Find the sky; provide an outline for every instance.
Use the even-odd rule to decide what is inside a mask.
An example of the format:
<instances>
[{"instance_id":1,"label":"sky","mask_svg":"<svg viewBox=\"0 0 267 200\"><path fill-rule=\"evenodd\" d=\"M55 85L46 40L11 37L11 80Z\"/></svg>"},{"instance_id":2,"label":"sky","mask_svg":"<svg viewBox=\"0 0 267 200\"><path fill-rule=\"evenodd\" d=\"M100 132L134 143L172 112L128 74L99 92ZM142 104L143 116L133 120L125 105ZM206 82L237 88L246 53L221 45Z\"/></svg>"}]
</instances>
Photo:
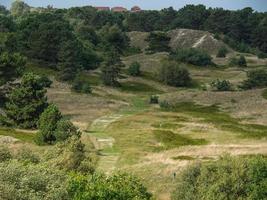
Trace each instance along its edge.
<instances>
[{"instance_id":1,"label":"sky","mask_svg":"<svg viewBox=\"0 0 267 200\"><path fill-rule=\"evenodd\" d=\"M171 6L177 9L181 8L187 4L203 4L209 7L221 7L232 10L241 9L245 7L251 7L255 10L262 12L267 12L267 0L24 0L28 5L35 7L45 7L48 5L52 5L57 8L67 8L75 6L83 6L87 5L98 6L107 6L111 7L116 6L122 6L128 8L128 9L136 5L140 6L142 9L149 10L155 9L156 10L169 7ZM0 4L9 7L12 1L13 0L0 0Z\"/></svg>"}]
</instances>

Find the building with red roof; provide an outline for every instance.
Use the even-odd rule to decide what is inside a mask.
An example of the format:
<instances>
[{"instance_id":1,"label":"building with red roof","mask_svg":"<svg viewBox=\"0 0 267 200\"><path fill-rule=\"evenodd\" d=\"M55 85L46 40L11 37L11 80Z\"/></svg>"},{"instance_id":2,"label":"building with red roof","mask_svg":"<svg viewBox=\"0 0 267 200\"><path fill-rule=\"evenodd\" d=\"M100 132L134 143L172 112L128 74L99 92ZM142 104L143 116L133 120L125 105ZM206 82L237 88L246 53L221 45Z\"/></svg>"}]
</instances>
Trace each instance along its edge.
<instances>
[{"instance_id":1,"label":"building with red roof","mask_svg":"<svg viewBox=\"0 0 267 200\"><path fill-rule=\"evenodd\" d=\"M138 12L142 11L140 7L139 6L135 6L131 8L131 12Z\"/></svg>"},{"instance_id":2,"label":"building with red roof","mask_svg":"<svg viewBox=\"0 0 267 200\"><path fill-rule=\"evenodd\" d=\"M122 7L113 7L111 10L111 11L116 12L127 12L128 10L126 8Z\"/></svg>"}]
</instances>

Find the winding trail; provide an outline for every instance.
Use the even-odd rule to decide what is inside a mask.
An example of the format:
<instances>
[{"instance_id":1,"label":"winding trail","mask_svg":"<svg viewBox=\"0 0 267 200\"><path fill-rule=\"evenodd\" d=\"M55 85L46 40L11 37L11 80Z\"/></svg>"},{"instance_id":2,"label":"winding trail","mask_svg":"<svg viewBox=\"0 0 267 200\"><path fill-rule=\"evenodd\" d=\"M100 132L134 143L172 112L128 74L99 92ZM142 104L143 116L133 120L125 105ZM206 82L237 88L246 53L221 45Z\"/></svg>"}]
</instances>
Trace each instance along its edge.
<instances>
[{"instance_id":1,"label":"winding trail","mask_svg":"<svg viewBox=\"0 0 267 200\"><path fill-rule=\"evenodd\" d=\"M98 169L103 172L107 174L110 174L116 168L116 164L119 157L119 153L111 151L109 152L103 152L103 150L108 149L112 149L115 141L115 139L111 137L105 135L104 131L105 131L108 126L121 118L126 115L116 114L112 114L110 115L104 116L94 120L89 129L90 132L95 134L91 135L90 133L90 137L96 149L101 152L101 154L98 163Z\"/></svg>"}]
</instances>

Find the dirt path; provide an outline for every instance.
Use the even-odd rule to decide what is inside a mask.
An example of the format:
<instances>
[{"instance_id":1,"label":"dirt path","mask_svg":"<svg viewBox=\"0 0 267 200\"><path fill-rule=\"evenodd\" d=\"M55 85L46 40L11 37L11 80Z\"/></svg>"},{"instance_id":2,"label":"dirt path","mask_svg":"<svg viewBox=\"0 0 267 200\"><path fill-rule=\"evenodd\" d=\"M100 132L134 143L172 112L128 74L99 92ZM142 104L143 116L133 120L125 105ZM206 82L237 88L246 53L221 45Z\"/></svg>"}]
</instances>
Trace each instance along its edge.
<instances>
[{"instance_id":1,"label":"dirt path","mask_svg":"<svg viewBox=\"0 0 267 200\"><path fill-rule=\"evenodd\" d=\"M94 135L90 135L92 141L96 149L100 151L103 150L108 149L112 149L115 140L114 138L105 136L104 132L107 127L111 124L119 119L125 115L115 114L111 114L113 115L109 115L101 117L95 120L91 125L89 131L94 133ZM99 160L98 165L98 169L103 172L109 174L116 168L116 164L119 157L119 153L115 152L108 152L102 151Z\"/></svg>"}]
</instances>

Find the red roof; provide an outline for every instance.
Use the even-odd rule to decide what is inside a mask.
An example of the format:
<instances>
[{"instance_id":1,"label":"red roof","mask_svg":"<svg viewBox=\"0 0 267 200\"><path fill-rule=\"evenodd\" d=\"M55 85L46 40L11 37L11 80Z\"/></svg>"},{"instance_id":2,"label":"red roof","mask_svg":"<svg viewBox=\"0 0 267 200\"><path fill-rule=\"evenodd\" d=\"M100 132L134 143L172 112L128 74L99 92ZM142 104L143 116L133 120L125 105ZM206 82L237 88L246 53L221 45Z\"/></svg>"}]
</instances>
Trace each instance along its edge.
<instances>
[{"instance_id":1,"label":"red roof","mask_svg":"<svg viewBox=\"0 0 267 200\"><path fill-rule=\"evenodd\" d=\"M99 11L110 11L110 8L108 7L94 7Z\"/></svg>"},{"instance_id":2,"label":"red roof","mask_svg":"<svg viewBox=\"0 0 267 200\"><path fill-rule=\"evenodd\" d=\"M141 10L141 8L139 6L135 6L131 8L131 11L134 12L140 12Z\"/></svg>"},{"instance_id":3,"label":"red roof","mask_svg":"<svg viewBox=\"0 0 267 200\"><path fill-rule=\"evenodd\" d=\"M127 12L127 9L123 7L113 7L111 10L114 12Z\"/></svg>"}]
</instances>

